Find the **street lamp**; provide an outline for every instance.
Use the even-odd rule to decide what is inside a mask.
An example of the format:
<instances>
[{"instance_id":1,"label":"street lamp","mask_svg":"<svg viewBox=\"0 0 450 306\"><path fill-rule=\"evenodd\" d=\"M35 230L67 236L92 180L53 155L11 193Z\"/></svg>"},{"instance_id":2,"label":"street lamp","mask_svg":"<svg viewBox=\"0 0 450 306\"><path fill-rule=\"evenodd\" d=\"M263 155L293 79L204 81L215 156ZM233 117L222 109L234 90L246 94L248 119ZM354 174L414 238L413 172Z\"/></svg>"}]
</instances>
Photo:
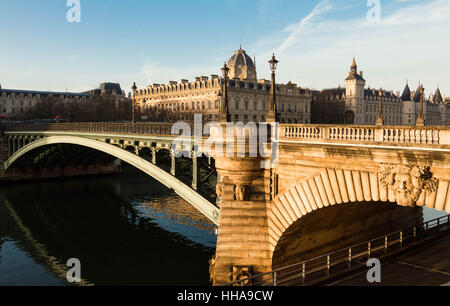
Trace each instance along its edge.
<instances>
[{"instance_id":1,"label":"street lamp","mask_svg":"<svg viewBox=\"0 0 450 306\"><path fill-rule=\"evenodd\" d=\"M275 72L277 68L277 66L279 62L280 61L276 60L274 53L272 57L272 58L269 62L271 70L272 70L271 89L270 105L269 106L267 118L267 122L277 122L278 120L277 115L276 94L276 89Z\"/></svg>"},{"instance_id":2,"label":"street lamp","mask_svg":"<svg viewBox=\"0 0 450 306\"><path fill-rule=\"evenodd\" d=\"M424 100L424 90L423 85L420 85L419 92L420 90L420 96L419 113L418 118L416 122L416 126L423 126L425 125L424 114L424 104L423 106Z\"/></svg>"},{"instance_id":3,"label":"street lamp","mask_svg":"<svg viewBox=\"0 0 450 306\"><path fill-rule=\"evenodd\" d=\"M380 87L379 92L379 102L378 113L378 117L376 123L376 125L381 126L384 124L382 110L382 103L383 95L383 91Z\"/></svg>"},{"instance_id":4,"label":"street lamp","mask_svg":"<svg viewBox=\"0 0 450 306\"><path fill-rule=\"evenodd\" d=\"M228 114L228 92L227 94L228 73L230 69L227 66L227 65L226 61L222 69L221 68L224 80L223 92L221 110L220 117L220 121L223 122L228 122L229 117Z\"/></svg>"},{"instance_id":5,"label":"street lamp","mask_svg":"<svg viewBox=\"0 0 450 306\"><path fill-rule=\"evenodd\" d=\"M133 92L132 103L131 102L132 106L132 123L134 126L135 122L135 105L136 95L137 87L135 82L134 82L132 87L131 88Z\"/></svg>"}]
</instances>

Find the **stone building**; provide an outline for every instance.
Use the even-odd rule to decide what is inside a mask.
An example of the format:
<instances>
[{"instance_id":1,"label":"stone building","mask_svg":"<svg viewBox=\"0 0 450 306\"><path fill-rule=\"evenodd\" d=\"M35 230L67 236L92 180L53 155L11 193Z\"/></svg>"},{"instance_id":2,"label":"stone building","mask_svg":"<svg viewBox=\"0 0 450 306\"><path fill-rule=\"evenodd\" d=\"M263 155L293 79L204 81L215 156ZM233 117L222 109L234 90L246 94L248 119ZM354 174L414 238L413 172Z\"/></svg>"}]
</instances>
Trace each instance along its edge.
<instances>
[{"instance_id":1,"label":"stone building","mask_svg":"<svg viewBox=\"0 0 450 306\"><path fill-rule=\"evenodd\" d=\"M98 89L96 89L81 93L61 92L42 91L30 90L5 89L0 86L0 114L6 118L15 116L26 112L33 107L42 99L52 97L64 102L69 102L86 101L96 96L101 96L114 99L116 103L116 107L120 102L127 100L125 93L121 88L120 84L112 83L102 83Z\"/></svg>"},{"instance_id":2,"label":"stone building","mask_svg":"<svg viewBox=\"0 0 450 306\"><path fill-rule=\"evenodd\" d=\"M116 107L118 107L120 103L128 100L130 99L126 97L125 91L121 89L121 87L119 83L112 83L106 82L100 84L99 88L91 90L85 92L83 93L88 94L92 96L101 96L109 99L113 99L115 101Z\"/></svg>"},{"instance_id":3,"label":"stone building","mask_svg":"<svg viewBox=\"0 0 450 306\"><path fill-rule=\"evenodd\" d=\"M378 89L365 88L366 82L362 71L358 72L356 61L354 58L349 73L345 81L345 88L328 89L318 92L313 92L311 117L313 123L332 124L342 124L375 125L378 117L379 103L380 98ZM415 125L419 114L420 96L419 88L412 93L407 83L403 93L400 97L400 92L382 90L382 103L383 123L387 125ZM448 125L450 120L449 116L450 104L441 95L438 88L435 94L428 99L424 98L424 116L426 125Z\"/></svg>"},{"instance_id":4,"label":"stone building","mask_svg":"<svg viewBox=\"0 0 450 306\"><path fill-rule=\"evenodd\" d=\"M152 110L164 110L171 113L176 113L178 120L192 121L193 114L200 113L204 115L204 121L219 121L220 107L223 83L223 78L216 75L198 77L192 82L185 80L178 82L172 81L167 85L154 84L137 91L135 96L137 109L142 112ZM240 121L245 123L265 121L265 117L269 106L271 85L269 81L262 79L258 80L254 61L240 47L226 63L229 69L228 90L228 108L231 120L236 122ZM277 103L280 122L287 123L310 123L310 104L312 95L309 89L300 87L290 82L286 84L277 84Z\"/></svg>"},{"instance_id":5,"label":"stone building","mask_svg":"<svg viewBox=\"0 0 450 306\"><path fill-rule=\"evenodd\" d=\"M5 118L9 117L13 117L18 114L24 113L33 107L42 99L48 97L53 97L67 102L74 101L85 101L90 99L91 95L84 93L55 92L27 90L7 89L2 88L0 84L0 114Z\"/></svg>"}]
</instances>

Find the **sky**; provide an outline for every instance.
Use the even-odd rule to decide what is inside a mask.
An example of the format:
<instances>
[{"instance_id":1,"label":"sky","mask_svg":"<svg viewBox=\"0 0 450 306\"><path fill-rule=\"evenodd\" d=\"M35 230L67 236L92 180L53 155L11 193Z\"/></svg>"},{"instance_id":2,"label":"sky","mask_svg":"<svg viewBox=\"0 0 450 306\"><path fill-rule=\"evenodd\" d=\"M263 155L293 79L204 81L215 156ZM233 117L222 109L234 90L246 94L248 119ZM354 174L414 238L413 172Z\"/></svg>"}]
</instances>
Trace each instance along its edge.
<instances>
[{"instance_id":1,"label":"sky","mask_svg":"<svg viewBox=\"0 0 450 306\"><path fill-rule=\"evenodd\" d=\"M135 81L140 89L154 83L163 83L220 73L220 69L240 45L252 57L256 58L258 78L271 79L268 62L273 52L280 61L276 81L284 83L290 82L316 90L344 85L354 55L368 86L403 92L407 79L412 91L422 82L428 94L435 91L438 85L442 93L450 97L450 0L204 0L131 0L80 0L80 22L68 22L67 15L71 7L67 6L68 0L0 0L0 84L5 88L80 92L98 87L101 82L119 82L126 92ZM379 6L379 14L374 14Z\"/></svg>"}]
</instances>

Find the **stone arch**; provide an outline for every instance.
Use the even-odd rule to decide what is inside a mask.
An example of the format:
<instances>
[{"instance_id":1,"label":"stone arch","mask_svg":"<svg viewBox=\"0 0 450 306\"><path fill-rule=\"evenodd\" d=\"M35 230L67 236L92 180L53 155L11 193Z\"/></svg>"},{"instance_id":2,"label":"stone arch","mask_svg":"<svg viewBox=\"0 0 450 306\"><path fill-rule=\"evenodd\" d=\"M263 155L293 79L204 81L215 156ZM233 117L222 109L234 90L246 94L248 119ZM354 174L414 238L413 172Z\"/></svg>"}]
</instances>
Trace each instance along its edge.
<instances>
[{"instance_id":1,"label":"stone arch","mask_svg":"<svg viewBox=\"0 0 450 306\"><path fill-rule=\"evenodd\" d=\"M303 217L322 208L349 203L366 202L385 202L398 203L395 192L384 183L393 175L387 170L380 172L369 172L357 170L327 169L322 169L319 175L305 179L295 184L274 199L268 215L269 241L272 255L280 239L290 226ZM434 191L423 189L414 206L433 208L440 211L450 212L450 181L433 179Z\"/></svg>"},{"instance_id":2,"label":"stone arch","mask_svg":"<svg viewBox=\"0 0 450 306\"><path fill-rule=\"evenodd\" d=\"M186 185L175 177L144 159L130 152L110 144L100 141L81 137L71 136L49 136L35 141L23 147L14 154L5 162L4 167L6 170L25 154L38 148L45 146L59 144L71 144L89 148L100 151L115 157L133 166L154 178L167 187L173 190L179 195L218 226L219 218L219 209L205 199L194 190Z\"/></svg>"}]
</instances>

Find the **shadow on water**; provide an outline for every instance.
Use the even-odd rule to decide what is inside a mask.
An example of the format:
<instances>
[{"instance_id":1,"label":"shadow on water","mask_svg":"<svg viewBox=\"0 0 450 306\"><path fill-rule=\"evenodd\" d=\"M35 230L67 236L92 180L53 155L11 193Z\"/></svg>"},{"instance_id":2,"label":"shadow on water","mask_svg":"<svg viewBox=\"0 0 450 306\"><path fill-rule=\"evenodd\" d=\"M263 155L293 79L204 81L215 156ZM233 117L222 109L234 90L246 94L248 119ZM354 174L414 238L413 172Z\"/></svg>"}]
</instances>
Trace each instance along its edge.
<instances>
[{"instance_id":1,"label":"shadow on water","mask_svg":"<svg viewBox=\"0 0 450 306\"><path fill-rule=\"evenodd\" d=\"M215 250L214 226L187 203L152 179L127 168L122 175L117 177L95 178L22 184L4 186L0 188L0 284L19 284L26 283L22 278L28 274L40 284L65 284L65 281L54 281L64 279L67 268L65 264L69 258L78 258L81 262L82 277L86 284L105 285L209 285L208 261ZM35 265L42 266L53 275L53 279L36 268L25 268L31 266L24 262L31 259ZM5 254L15 255L16 267L5 267ZM2 271L8 271L9 275L5 275ZM18 259L21 255L23 264Z\"/></svg>"}]
</instances>

